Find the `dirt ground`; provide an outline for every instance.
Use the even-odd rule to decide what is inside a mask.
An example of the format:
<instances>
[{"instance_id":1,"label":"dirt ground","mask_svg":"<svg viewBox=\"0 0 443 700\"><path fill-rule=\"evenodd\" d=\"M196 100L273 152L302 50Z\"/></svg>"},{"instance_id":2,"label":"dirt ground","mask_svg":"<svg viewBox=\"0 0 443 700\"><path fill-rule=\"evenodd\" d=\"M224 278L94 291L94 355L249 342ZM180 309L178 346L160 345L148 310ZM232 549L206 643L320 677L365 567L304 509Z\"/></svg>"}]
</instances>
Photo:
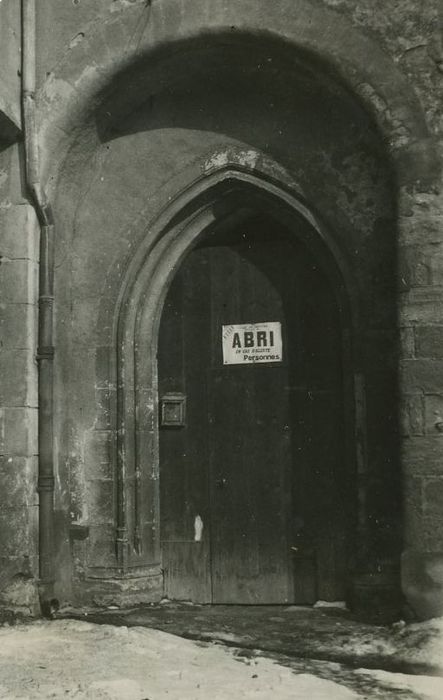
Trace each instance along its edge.
<instances>
[{"instance_id":1,"label":"dirt ground","mask_svg":"<svg viewBox=\"0 0 443 700\"><path fill-rule=\"evenodd\" d=\"M197 641L149 627L121 624L100 624L70 619L62 619L3 626L0 630L0 697L15 700L52 698L154 700L253 700L356 700L360 698L418 700L441 700L443 696L443 677L413 673L401 673L359 666L369 650L372 657L377 650L381 659L387 654L392 661L420 663L425 659L433 664L434 672L438 663L443 664L443 619L417 625L398 625L388 629L360 627L358 622L348 627L354 631L347 637L339 632L335 638L331 631L338 620L325 614L305 614L301 620L324 626L323 649L354 643L354 664L300 657L278 651L254 649L254 638L244 647L241 635L233 636L227 631L224 641L213 624L214 636L204 641ZM191 618L204 617L198 624L207 628L209 624L202 611L188 611L188 628ZM289 609L272 618L298 614ZM282 626L283 622L269 619L269 624ZM142 613L133 610L130 614L133 619ZM108 611L108 614L122 615L121 611ZM165 621L174 610L168 607Z\"/></svg>"}]
</instances>

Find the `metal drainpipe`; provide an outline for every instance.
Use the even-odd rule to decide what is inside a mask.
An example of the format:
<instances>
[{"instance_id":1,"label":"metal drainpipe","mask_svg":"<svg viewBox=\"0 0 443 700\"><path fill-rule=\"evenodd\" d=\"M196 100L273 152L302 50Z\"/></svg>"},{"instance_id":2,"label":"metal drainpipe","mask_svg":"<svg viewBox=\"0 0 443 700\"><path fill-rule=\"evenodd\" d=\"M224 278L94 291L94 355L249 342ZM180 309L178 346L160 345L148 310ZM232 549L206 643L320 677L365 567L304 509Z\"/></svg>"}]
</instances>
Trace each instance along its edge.
<instances>
[{"instance_id":1,"label":"metal drainpipe","mask_svg":"<svg viewBox=\"0 0 443 700\"><path fill-rule=\"evenodd\" d=\"M53 334L53 310L54 292L53 288L54 266L54 223L50 204L40 184L39 177L39 151L35 119L36 61L36 10L35 0L22 0L22 112L25 147L26 182L40 226L38 347L37 351L38 369L38 412L39 419L38 438L39 546L39 595L42 614L52 618L59 605L54 597L55 568L54 563L54 471L53 448L53 359L54 355Z\"/></svg>"}]
</instances>

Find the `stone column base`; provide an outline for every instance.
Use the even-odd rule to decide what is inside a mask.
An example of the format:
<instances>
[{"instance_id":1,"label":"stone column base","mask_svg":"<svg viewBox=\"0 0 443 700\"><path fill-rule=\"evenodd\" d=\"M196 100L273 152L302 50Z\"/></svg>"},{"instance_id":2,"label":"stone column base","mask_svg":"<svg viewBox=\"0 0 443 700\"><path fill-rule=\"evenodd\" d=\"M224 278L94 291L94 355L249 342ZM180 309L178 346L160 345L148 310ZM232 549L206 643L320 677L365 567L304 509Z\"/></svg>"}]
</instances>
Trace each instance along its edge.
<instances>
[{"instance_id":1,"label":"stone column base","mask_svg":"<svg viewBox=\"0 0 443 700\"><path fill-rule=\"evenodd\" d=\"M134 577L110 578L87 578L75 585L74 589L75 605L80 605L106 607L112 605L124 608L142 604L160 602L163 596L163 573L157 570L147 575Z\"/></svg>"}]
</instances>

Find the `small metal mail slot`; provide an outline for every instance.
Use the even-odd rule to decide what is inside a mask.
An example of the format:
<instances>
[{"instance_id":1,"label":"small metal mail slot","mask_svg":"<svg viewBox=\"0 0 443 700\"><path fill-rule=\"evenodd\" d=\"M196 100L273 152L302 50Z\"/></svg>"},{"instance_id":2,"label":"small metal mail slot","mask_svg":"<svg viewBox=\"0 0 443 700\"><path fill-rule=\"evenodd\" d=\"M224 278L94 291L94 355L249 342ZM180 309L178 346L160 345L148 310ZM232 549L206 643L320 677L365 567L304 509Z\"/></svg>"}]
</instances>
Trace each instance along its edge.
<instances>
[{"instance_id":1,"label":"small metal mail slot","mask_svg":"<svg viewBox=\"0 0 443 700\"><path fill-rule=\"evenodd\" d=\"M168 393L160 398L160 423L162 427L185 427L186 407L186 396L181 393Z\"/></svg>"}]
</instances>

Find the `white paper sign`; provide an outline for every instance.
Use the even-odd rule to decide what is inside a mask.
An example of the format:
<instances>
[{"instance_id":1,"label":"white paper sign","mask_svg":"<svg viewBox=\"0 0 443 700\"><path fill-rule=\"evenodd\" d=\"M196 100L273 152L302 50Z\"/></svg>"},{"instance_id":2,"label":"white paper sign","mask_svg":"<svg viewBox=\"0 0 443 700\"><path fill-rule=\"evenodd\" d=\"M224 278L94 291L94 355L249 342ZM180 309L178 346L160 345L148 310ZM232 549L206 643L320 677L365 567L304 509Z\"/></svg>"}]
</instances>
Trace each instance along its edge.
<instances>
[{"instance_id":1,"label":"white paper sign","mask_svg":"<svg viewBox=\"0 0 443 700\"><path fill-rule=\"evenodd\" d=\"M226 325L222 326L222 336L223 358L224 364L248 364L281 362L283 357L282 350L281 322L262 322L264 323Z\"/></svg>"}]
</instances>

